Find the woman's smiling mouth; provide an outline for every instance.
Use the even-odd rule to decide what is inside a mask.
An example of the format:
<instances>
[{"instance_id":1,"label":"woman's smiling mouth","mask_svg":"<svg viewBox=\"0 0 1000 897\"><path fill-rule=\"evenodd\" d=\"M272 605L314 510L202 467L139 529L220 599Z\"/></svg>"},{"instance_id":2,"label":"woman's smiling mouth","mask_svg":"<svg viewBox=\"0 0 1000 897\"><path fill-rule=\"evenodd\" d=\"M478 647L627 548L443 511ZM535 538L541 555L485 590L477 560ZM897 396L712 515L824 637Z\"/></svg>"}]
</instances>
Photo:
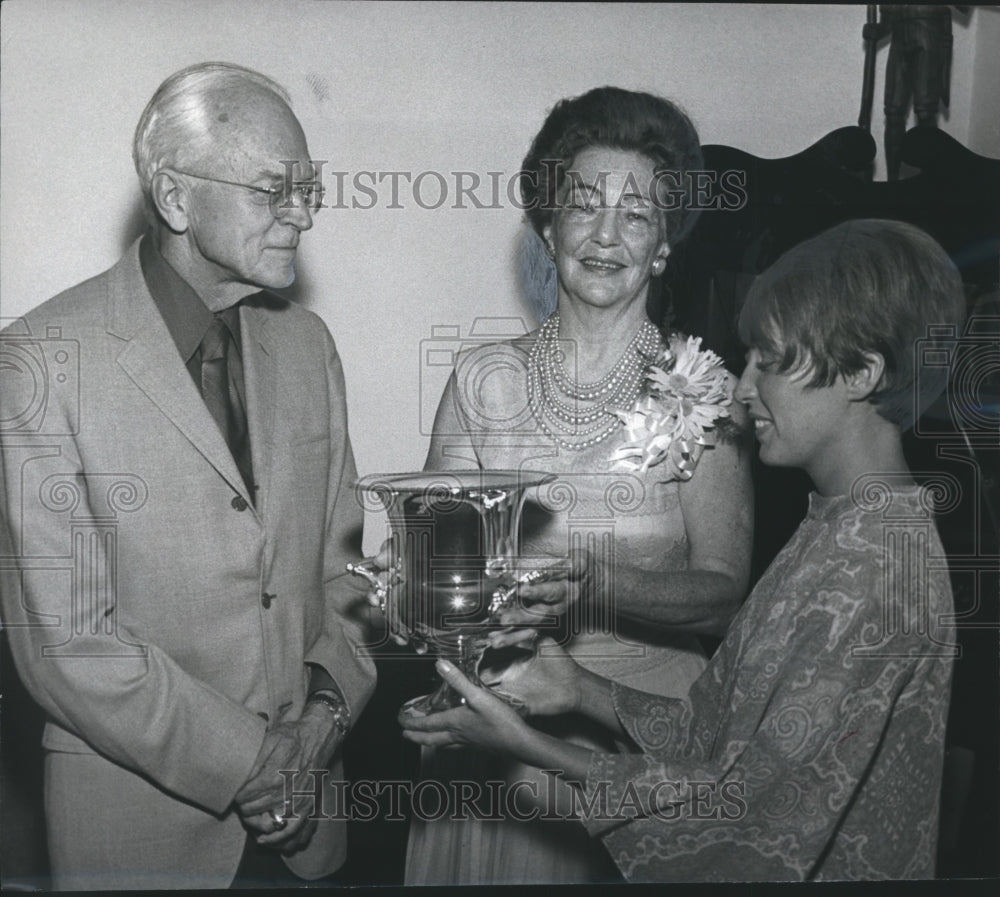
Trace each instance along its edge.
<instances>
[{"instance_id":1,"label":"woman's smiling mouth","mask_svg":"<svg viewBox=\"0 0 1000 897\"><path fill-rule=\"evenodd\" d=\"M626 267L624 264L609 260L592 257L587 257L580 260L580 264L589 270L601 273L614 273Z\"/></svg>"}]
</instances>

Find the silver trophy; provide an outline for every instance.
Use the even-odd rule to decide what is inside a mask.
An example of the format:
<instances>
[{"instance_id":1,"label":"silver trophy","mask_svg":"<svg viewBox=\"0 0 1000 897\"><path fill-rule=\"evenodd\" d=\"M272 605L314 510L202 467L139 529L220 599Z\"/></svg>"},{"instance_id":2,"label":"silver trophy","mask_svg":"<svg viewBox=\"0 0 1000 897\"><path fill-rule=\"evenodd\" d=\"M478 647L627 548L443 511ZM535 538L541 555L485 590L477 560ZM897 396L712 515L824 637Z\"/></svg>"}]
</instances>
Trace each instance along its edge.
<instances>
[{"instance_id":1,"label":"silver trophy","mask_svg":"<svg viewBox=\"0 0 1000 897\"><path fill-rule=\"evenodd\" d=\"M474 684L483 685L478 669L490 632L500 627L499 614L515 600L518 582L534 581L532 573L520 575L517 569L521 512L528 489L551 481L554 476L503 470L472 470L376 475L361 480L357 487L363 499L374 497L387 512L391 531L390 567L397 575L387 583L373 563L348 564L348 571L367 578L376 590L391 633L409 640L420 652L431 648L460 669ZM418 713L432 713L460 705L464 700L444 682L435 692L407 702L406 710ZM501 697L516 705L516 701L498 692Z\"/></svg>"}]
</instances>

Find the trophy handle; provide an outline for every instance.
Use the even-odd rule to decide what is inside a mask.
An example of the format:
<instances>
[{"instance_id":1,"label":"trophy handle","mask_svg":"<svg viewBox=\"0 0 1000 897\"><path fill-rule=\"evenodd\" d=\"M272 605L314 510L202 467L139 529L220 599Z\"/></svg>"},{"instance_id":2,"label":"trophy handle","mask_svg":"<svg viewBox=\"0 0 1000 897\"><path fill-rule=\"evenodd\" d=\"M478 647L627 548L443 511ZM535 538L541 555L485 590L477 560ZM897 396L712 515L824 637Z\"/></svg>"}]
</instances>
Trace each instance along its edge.
<instances>
[{"instance_id":1,"label":"trophy handle","mask_svg":"<svg viewBox=\"0 0 1000 897\"><path fill-rule=\"evenodd\" d=\"M497 622L501 612L511 606L520 586L533 584L545 581L549 578L549 574L543 569L533 569L517 577L511 585L498 587L492 594L489 610L492 619Z\"/></svg>"},{"instance_id":2,"label":"trophy handle","mask_svg":"<svg viewBox=\"0 0 1000 897\"><path fill-rule=\"evenodd\" d=\"M389 591L389 586L381 581L378 575L379 569L375 567L373 562L350 563L346 564L346 571L351 574L360 576L368 581L378 602L379 608L383 614L386 610L386 603Z\"/></svg>"},{"instance_id":3,"label":"trophy handle","mask_svg":"<svg viewBox=\"0 0 1000 897\"><path fill-rule=\"evenodd\" d=\"M400 618L398 603L391 599L392 586L402 582L397 571L391 568L387 571L375 565L374 559L355 564L350 562L346 566L347 572L367 580L378 603L379 610L385 615L390 633L399 644L412 642L418 653L423 654L429 649L427 643L406 626ZM381 574L392 573L395 577L392 582L386 582Z\"/></svg>"}]
</instances>

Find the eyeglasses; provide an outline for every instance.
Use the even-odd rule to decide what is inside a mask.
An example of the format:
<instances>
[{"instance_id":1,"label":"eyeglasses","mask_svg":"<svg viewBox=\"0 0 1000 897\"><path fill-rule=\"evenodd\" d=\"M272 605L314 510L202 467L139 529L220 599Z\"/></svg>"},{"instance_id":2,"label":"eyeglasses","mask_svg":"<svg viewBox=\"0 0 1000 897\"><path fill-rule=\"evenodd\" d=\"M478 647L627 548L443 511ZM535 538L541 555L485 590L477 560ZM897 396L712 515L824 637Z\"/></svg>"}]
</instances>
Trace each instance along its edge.
<instances>
[{"instance_id":1,"label":"eyeglasses","mask_svg":"<svg viewBox=\"0 0 1000 897\"><path fill-rule=\"evenodd\" d=\"M325 195L325 189L322 184L311 181L296 182L283 179L281 186L263 187L231 181L219 178L200 175L178 169L174 169L178 173L198 179L244 188L267 196L270 210L275 218L280 218L282 214L292 209L307 208L314 213L323 207L323 199Z\"/></svg>"}]
</instances>

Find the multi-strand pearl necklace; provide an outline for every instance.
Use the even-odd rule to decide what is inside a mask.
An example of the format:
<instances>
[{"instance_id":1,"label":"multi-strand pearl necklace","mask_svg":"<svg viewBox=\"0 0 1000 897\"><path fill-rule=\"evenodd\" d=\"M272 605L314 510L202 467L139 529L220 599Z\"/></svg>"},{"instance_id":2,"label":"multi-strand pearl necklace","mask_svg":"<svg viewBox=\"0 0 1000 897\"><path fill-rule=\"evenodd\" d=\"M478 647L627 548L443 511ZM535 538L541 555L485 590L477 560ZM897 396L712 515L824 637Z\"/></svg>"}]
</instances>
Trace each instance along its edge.
<instances>
[{"instance_id":1,"label":"multi-strand pearl necklace","mask_svg":"<svg viewBox=\"0 0 1000 897\"><path fill-rule=\"evenodd\" d=\"M626 409L631 407L640 389L645 368L655 358L661 343L660 332L651 322L646 321L627 346L620 359L604 377L592 383L579 383L567 375L563 366L565 354L559 344L559 316L556 312L543 324L529 355L528 374L528 397L530 409L543 432L561 447L573 451L578 451L606 440L621 424L610 408Z\"/></svg>"}]
</instances>

